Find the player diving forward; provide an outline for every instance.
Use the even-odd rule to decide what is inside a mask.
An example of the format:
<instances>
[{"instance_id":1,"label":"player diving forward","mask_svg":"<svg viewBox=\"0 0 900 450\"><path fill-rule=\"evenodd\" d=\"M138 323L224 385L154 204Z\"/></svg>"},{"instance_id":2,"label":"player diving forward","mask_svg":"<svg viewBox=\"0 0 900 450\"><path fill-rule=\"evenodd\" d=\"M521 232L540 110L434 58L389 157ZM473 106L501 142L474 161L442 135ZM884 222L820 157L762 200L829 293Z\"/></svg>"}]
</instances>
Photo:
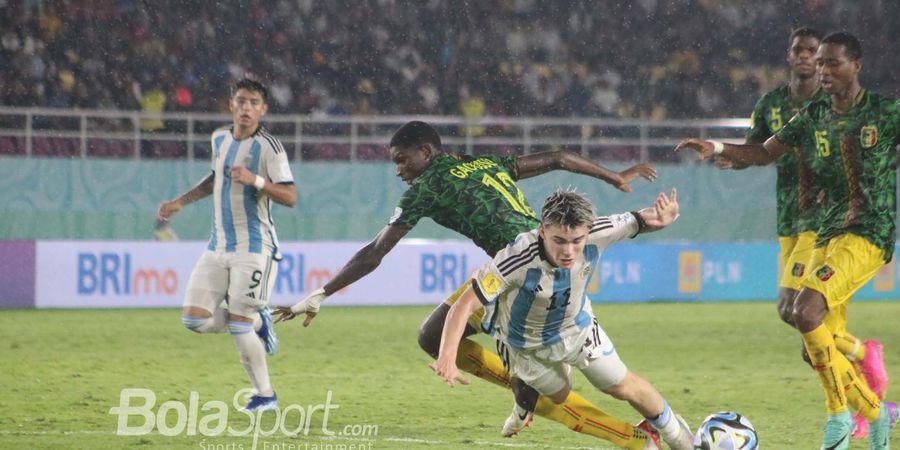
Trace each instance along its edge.
<instances>
[{"instance_id":1,"label":"player diving forward","mask_svg":"<svg viewBox=\"0 0 900 450\"><path fill-rule=\"evenodd\" d=\"M386 254L424 217L429 217L439 224L465 235L491 256L513 241L516 236L539 225L535 213L516 184L516 180L533 177L557 169L588 175L605 181L625 192L630 192L629 182L640 176L652 181L657 175L652 167L640 164L617 174L574 153L561 151L542 152L519 157L471 156L444 153L437 131L425 122L413 121L402 126L391 139L390 152L399 177L411 186L401 199L393 217L371 242L357 252L332 280L290 308L278 307L279 321L305 314L304 325L308 325L316 315L322 300L376 269ZM561 423L571 429L608 440L624 448L643 449L648 439L647 434L628 423L608 415L573 391L561 406L515 382L512 386L517 395L516 403L542 416ZM510 379L499 357L470 339L460 341L458 365L464 370L497 385L510 388ZM466 287L465 284L434 310L421 327L418 341L424 351L436 359L447 311ZM531 420L531 412L522 415L512 414L504 425L502 433L507 436L517 433ZM465 335L470 336L478 332L481 312L473 316Z\"/></svg>"},{"instance_id":2,"label":"player diving forward","mask_svg":"<svg viewBox=\"0 0 900 450\"><path fill-rule=\"evenodd\" d=\"M629 371L619 357L612 342L594 316L585 289L599 264L601 252L611 244L644 233L662 229L675 221L679 210L674 188L670 198L661 193L653 206L640 211L601 217L595 217L593 206L586 198L572 191L558 191L545 200L540 227L523 234L474 274L470 284L447 314L438 359L429 366L452 387L455 380L467 384L457 368L457 350L469 317L484 306L482 328L497 339L499 352L512 377L519 378L555 403L564 403L571 390L569 366L577 367L594 387L620 400L626 401L652 425L673 450L692 450L692 433L681 417L676 415L665 400L648 381Z\"/></svg>"}]
</instances>

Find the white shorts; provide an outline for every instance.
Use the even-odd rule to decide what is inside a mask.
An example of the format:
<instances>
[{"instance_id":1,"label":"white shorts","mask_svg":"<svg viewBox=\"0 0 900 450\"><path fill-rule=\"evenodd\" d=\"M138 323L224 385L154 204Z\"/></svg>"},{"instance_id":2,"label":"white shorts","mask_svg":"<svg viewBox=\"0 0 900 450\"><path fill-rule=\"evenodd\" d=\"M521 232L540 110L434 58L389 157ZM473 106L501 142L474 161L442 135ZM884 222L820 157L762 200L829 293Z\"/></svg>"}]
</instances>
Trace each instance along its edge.
<instances>
[{"instance_id":1,"label":"white shorts","mask_svg":"<svg viewBox=\"0 0 900 450\"><path fill-rule=\"evenodd\" d=\"M551 345L524 350L517 350L497 340L498 351L511 376L518 378L544 395L552 395L570 387L569 366L577 367L597 389L604 390L620 383L627 373L627 368L620 359L611 340L607 336L595 319L592 325L576 335L571 336Z\"/></svg>"},{"instance_id":2,"label":"white shorts","mask_svg":"<svg viewBox=\"0 0 900 450\"><path fill-rule=\"evenodd\" d=\"M184 302L185 307L193 306L214 312L223 299L227 299L230 313L245 317L253 317L259 310L267 305L277 275L277 262L268 254L215 252L207 250L201 256L195 265L186 287Z\"/></svg>"}]
</instances>

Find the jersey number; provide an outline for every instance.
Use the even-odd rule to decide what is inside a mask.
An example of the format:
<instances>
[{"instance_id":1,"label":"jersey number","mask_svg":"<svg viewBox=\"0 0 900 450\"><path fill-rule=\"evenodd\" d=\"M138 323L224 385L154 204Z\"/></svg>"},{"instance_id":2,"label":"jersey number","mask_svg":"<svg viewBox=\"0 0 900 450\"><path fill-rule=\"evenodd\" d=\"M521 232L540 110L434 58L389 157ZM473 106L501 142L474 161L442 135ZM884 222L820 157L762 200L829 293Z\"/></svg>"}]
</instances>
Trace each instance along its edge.
<instances>
[{"instance_id":1,"label":"jersey number","mask_svg":"<svg viewBox=\"0 0 900 450\"><path fill-rule=\"evenodd\" d=\"M830 143L827 136L827 130L823 130L819 131L815 131L815 138L818 155L822 157L826 157L830 156Z\"/></svg>"},{"instance_id":2,"label":"jersey number","mask_svg":"<svg viewBox=\"0 0 900 450\"><path fill-rule=\"evenodd\" d=\"M482 183L495 189L502 195L514 210L529 217L536 217L534 210L528 206L524 195L519 189L509 175L503 172L499 172L495 178L488 174L483 174ZM511 190L515 191L515 196L509 191Z\"/></svg>"},{"instance_id":3,"label":"jersey number","mask_svg":"<svg viewBox=\"0 0 900 450\"><path fill-rule=\"evenodd\" d=\"M773 133L777 132L781 129L783 125L783 121L781 113L781 107L773 107L770 111L771 116L770 119L770 128Z\"/></svg>"},{"instance_id":4,"label":"jersey number","mask_svg":"<svg viewBox=\"0 0 900 450\"><path fill-rule=\"evenodd\" d=\"M563 291L557 291L551 296L550 300L550 305L546 308L548 311L553 310L559 307L564 307L570 304L570 300L571 288L568 288Z\"/></svg>"}]
</instances>

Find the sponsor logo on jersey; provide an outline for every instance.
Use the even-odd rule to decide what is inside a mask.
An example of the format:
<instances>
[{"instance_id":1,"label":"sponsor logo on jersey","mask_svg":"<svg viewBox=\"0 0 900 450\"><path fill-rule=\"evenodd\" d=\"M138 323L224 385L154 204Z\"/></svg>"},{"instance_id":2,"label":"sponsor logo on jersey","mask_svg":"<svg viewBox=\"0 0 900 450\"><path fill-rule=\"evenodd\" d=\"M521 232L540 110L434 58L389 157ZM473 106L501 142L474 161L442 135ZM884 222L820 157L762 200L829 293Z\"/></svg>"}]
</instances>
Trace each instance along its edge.
<instances>
[{"instance_id":1,"label":"sponsor logo on jersey","mask_svg":"<svg viewBox=\"0 0 900 450\"><path fill-rule=\"evenodd\" d=\"M492 273L488 273L480 279L480 284L485 294L489 297L495 296L501 285L501 280L497 276Z\"/></svg>"},{"instance_id":2,"label":"sponsor logo on jersey","mask_svg":"<svg viewBox=\"0 0 900 450\"><path fill-rule=\"evenodd\" d=\"M820 268L820 269L816 271L816 277L820 279L820 280L824 282L829 280L835 273L833 269L829 266L825 265Z\"/></svg>"},{"instance_id":3,"label":"sponsor logo on jersey","mask_svg":"<svg viewBox=\"0 0 900 450\"><path fill-rule=\"evenodd\" d=\"M876 145L878 136L877 127L872 125L868 125L861 128L860 134L860 138L861 144L864 148L870 148Z\"/></svg>"}]
</instances>

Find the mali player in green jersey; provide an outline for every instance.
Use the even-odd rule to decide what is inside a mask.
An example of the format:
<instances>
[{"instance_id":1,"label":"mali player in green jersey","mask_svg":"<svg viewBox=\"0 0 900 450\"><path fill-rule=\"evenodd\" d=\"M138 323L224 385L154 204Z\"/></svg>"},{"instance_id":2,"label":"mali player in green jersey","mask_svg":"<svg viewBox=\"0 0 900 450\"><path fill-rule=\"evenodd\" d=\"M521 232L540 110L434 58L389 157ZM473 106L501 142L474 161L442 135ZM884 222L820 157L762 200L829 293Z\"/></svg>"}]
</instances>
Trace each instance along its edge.
<instances>
[{"instance_id":1,"label":"mali player in green jersey","mask_svg":"<svg viewBox=\"0 0 900 450\"><path fill-rule=\"evenodd\" d=\"M508 157L459 155L444 152L437 132L425 122L415 121L406 124L395 133L390 144L391 157L397 169L397 175L411 186L403 195L393 216L371 242L356 253L346 265L323 287L291 307L278 309L279 322L306 313L305 326L314 318L324 298L351 284L374 270L389 251L423 218L428 217L443 226L465 235L492 257L519 235L540 225L535 213L515 181L559 169L591 176L607 182L625 192L630 192L629 182L640 176L654 180L657 172L649 165L639 164L620 173L613 172L575 153L555 151ZM511 380L499 357L470 339L462 339L459 349L458 367L495 384L514 389L517 404L526 405L527 410L564 424L571 429L606 439L621 447L632 449L655 448L646 432L603 412L573 391L562 405L557 405L528 386ZM419 344L431 357L437 358L445 319L451 305L465 289L466 283L426 319L419 332ZM503 433L509 436L521 430L531 420L529 416L506 421ZM471 319L466 336L478 333L482 310Z\"/></svg>"},{"instance_id":2,"label":"mali player in green jersey","mask_svg":"<svg viewBox=\"0 0 900 450\"><path fill-rule=\"evenodd\" d=\"M777 310L781 319L793 327L794 300L801 289L801 283L813 261L814 252L820 220L819 213L822 209L818 195L822 191L812 173L813 155L794 149L784 153L775 160L777 173L776 186L776 219L781 259L784 266L779 283ZM791 32L787 57L790 73L790 82L767 93L757 103L751 116L751 126L746 139L747 143L761 144L777 132L810 101L825 100L830 95L820 88L815 65L815 57L821 38L817 31L804 27ZM887 375L884 369L882 344L876 340L861 341L841 326L843 314L832 315L839 322L829 327L833 331L837 349L857 365L872 391L882 399L887 387ZM866 438L869 424L862 415L855 415L856 429L853 438ZM727 168L735 165L729 160L717 157L717 166ZM803 355L805 360L809 360L804 348Z\"/></svg>"},{"instance_id":3,"label":"mali player in green jersey","mask_svg":"<svg viewBox=\"0 0 900 450\"><path fill-rule=\"evenodd\" d=\"M824 430L823 449L848 449L852 425L848 404L870 421L869 449L889 449L889 433L900 418L896 403L882 401L858 378L848 359L836 350L833 328L846 324L846 304L854 293L874 276L892 256L895 243L896 195L896 147L900 142L900 103L863 89L857 77L862 66L862 49L858 39L847 33L832 33L824 38L816 54L816 66L822 88L830 97L811 102L780 131L761 145L732 145L694 139L684 140L677 149L690 148L699 152L702 158L718 154L739 163L765 165L795 146L811 157L813 174L824 191L824 210L819 219L817 255L794 303L793 321L801 335L826 397L827 418Z\"/></svg>"}]
</instances>

